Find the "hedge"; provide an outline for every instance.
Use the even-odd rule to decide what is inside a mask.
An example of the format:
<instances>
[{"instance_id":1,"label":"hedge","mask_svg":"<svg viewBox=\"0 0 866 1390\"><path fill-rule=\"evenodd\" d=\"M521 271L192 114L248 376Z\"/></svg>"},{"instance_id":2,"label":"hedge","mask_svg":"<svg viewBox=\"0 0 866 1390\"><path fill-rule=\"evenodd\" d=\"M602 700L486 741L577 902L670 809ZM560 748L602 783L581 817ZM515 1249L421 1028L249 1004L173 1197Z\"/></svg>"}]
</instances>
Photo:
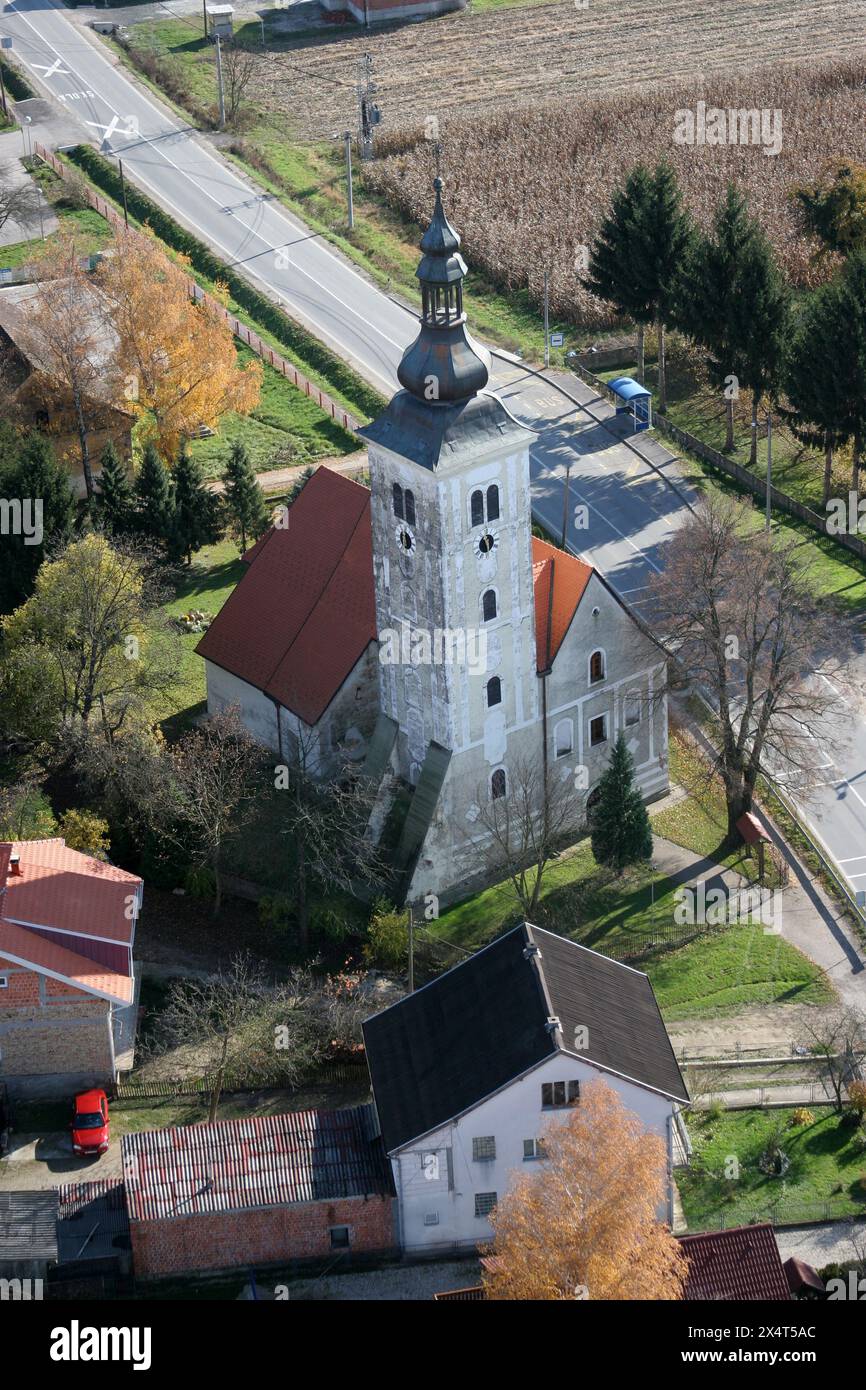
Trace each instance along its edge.
<instances>
[{"instance_id":1,"label":"hedge","mask_svg":"<svg viewBox=\"0 0 866 1390\"><path fill-rule=\"evenodd\" d=\"M30 86L24 76L0 56L0 70L2 70L4 82L8 95L15 101L21 101L34 98L37 94Z\"/></svg>"},{"instance_id":2,"label":"hedge","mask_svg":"<svg viewBox=\"0 0 866 1390\"><path fill-rule=\"evenodd\" d=\"M131 215L142 224L147 223L158 237L173 249L187 256L196 271L210 280L224 283L235 301L258 325L267 330L304 370L318 374L361 414L371 419L381 412L387 402L374 389L366 384L338 357L292 320L244 278L218 258L206 245L184 229L148 197L127 180L126 185L127 206ZM96 185L119 205L123 202L120 176L111 164L89 146L80 145L65 151L66 156Z\"/></svg>"}]
</instances>

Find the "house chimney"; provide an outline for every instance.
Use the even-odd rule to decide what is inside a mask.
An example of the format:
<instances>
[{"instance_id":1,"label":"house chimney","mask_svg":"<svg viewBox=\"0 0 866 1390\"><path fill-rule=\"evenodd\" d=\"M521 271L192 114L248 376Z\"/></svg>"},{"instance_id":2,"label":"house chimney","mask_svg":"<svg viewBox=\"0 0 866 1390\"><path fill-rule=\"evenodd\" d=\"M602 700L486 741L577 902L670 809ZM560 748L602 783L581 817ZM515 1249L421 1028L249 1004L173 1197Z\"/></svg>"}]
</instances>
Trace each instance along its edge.
<instances>
[{"instance_id":1,"label":"house chimney","mask_svg":"<svg viewBox=\"0 0 866 1390\"><path fill-rule=\"evenodd\" d=\"M560 1019L556 1016L549 1016L545 1024L546 1029L549 1033L553 1034L561 1030L562 1027Z\"/></svg>"},{"instance_id":2,"label":"house chimney","mask_svg":"<svg viewBox=\"0 0 866 1390\"><path fill-rule=\"evenodd\" d=\"M9 864L9 876L13 877L21 876L20 861L20 854L16 852L10 855Z\"/></svg>"}]
</instances>

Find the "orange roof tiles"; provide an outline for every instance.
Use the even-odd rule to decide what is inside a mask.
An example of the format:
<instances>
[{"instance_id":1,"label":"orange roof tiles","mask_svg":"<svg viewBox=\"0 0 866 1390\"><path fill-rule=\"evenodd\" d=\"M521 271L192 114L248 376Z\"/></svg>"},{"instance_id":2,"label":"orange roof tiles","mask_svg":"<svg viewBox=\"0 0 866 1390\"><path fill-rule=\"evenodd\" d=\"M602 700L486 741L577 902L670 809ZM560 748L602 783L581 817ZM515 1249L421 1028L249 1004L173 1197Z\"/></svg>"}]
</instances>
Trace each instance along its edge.
<instances>
[{"instance_id":1,"label":"orange roof tiles","mask_svg":"<svg viewBox=\"0 0 866 1390\"><path fill-rule=\"evenodd\" d=\"M291 507L288 527L269 531L242 557L249 567L195 649L199 655L260 690L313 726L320 718L370 642L377 639L369 489L325 467L319 467ZM591 566L545 542L532 539L538 671L548 670L557 653L593 571ZM554 589L550 649L547 653L547 629L551 574Z\"/></svg>"},{"instance_id":2,"label":"orange roof tiles","mask_svg":"<svg viewBox=\"0 0 866 1390\"><path fill-rule=\"evenodd\" d=\"M318 721L376 633L369 489L323 466L311 478L290 509L287 527L269 531L245 556L249 567L197 646L198 654L267 694L311 725Z\"/></svg>"},{"instance_id":3,"label":"orange roof tiles","mask_svg":"<svg viewBox=\"0 0 866 1390\"><path fill-rule=\"evenodd\" d=\"M35 933L8 921L0 919L0 956L62 980L76 988L125 1004L133 1001L134 979L107 970L102 966Z\"/></svg>"},{"instance_id":4,"label":"orange roof tiles","mask_svg":"<svg viewBox=\"0 0 866 1390\"><path fill-rule=\"evenodd\" d=\"M127 911L129 897L139 891L141 879L114 866L68 848L61 838L15 842L7 848L20 856L20 875L7 873L0 909L0 920L11 919L20 923L66 931L126 944L131 942L135 923Z\"/></svg>"},{"instance_id":5,"label":"orange roof tiles","mask_svg":"<svg viewBox=\"0 0 866 1390\"><path fill-rule=\"evenodd\" d=\"M536 665L540 673L549 669L555 659L593 572L591 565L533 536L532 547L536 627ZM553 586L553 600L551 606L551 582Z\"/></svg>"},{"instance_id":6,"label":"orange roof tiles","mask_svg":"<svg viewBox=\"0 0 866 1390\"><path fill-rule=\"evenodd\" d=\"M772 1225L766 1222L745 1227L678 1237L688 1261L688 1270L683 1296L687 1301L722 1300L748 1301L767 1300L790 1300L791 1295Z\"/></svg>"}]
</instances>

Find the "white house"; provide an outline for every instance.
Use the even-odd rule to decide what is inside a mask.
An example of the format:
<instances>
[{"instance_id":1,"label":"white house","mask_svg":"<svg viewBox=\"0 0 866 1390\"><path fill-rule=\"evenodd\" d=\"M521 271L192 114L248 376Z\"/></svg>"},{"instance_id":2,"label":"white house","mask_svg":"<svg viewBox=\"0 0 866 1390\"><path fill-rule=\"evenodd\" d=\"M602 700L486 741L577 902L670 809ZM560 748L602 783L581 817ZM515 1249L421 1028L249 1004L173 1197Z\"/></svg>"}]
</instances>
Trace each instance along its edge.
<instances>
[{"instance_id":1,"label":"white house","mask_svg":"<svg viewBox=\"0 0 866 1390\"><path fill-rule=\"evenodd\" d=\"M680 1111L690 1100L647 975L552 933L524 923L415 993L365 1022L364 1033L377 1113L392 1166L397 1197L400 1243L405 1251L419 1253L471 1247L492 1237L489 1213L520 1171L540 1160L538 1139L546 1123L579 1103L582 1085L603 1078L650 1131L664 1138L671 1168L682 1159L685 1142ZM671 1183L662 1219L673 1221Z\"/></svg>"}]
</instances>

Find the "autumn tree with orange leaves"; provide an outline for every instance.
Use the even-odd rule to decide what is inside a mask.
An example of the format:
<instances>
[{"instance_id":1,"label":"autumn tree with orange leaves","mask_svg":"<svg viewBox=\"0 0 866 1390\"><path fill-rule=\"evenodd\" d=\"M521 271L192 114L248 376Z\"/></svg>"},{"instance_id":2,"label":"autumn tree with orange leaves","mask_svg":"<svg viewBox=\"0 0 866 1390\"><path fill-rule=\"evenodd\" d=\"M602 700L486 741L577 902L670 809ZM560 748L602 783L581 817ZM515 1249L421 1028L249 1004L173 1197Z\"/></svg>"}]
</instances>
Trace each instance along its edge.
<instances>
[{"instance_id":1,"label":"autumn tree with orange leaves","mask_svg":"<svg viewBox=\"0 0 866 1390\"><path fill-rule=\"evenodd\" d=\"M484 1262L483 1283L488 1300L680 1300L687 1265L678 1242L657 1217L667 1191L667 1155L662 1137L646 1132L637 1116L625 1108L617 1093L601 1080L581 1087L581 1102L562 1120L551 1120L542 1134L545 1158L532 1173L524 1173L500 1200L491 1218L496 1238Z\"/></svg>"},{"instance_id":2,"label":"autumn tree with orange leaves","mask_svg":"<svg viewBox=\"0 0 866 1390\"><path fill-rule=\"evenodd\" d=\"M169 260L152 235L117 232L110 254L102 261L96 276L117 341L112 368L117 390L146 423L144 433L165 457L175 457L182 440L193 436L201 425L214 427L226 412L248 413L259 401L263 369L257 360L240 367L231 331L214 303L191 300L188 290L189 280L184 259Z\"/></svg>"}]
</instances>

